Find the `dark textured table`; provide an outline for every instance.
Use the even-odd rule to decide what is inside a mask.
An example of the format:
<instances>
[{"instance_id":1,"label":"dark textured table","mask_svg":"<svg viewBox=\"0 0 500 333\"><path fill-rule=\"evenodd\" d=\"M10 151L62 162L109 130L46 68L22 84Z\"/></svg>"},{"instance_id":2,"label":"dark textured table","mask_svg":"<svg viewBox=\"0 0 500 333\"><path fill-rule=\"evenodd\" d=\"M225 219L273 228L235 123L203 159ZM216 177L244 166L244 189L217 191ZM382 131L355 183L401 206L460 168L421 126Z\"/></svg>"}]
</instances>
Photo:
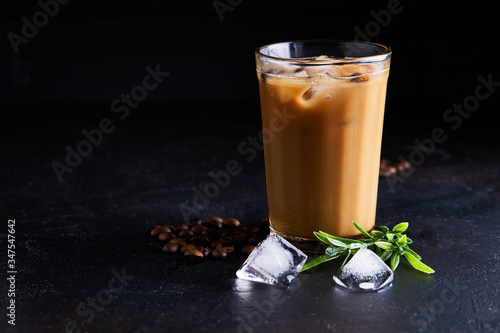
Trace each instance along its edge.
<instances>
[{"instance_id":1,"label":"dark textured table","mask_svg":"<svg viewBox=\"0 0 500 333\"><path fill-rule=\"evenodd\" d=\"M179 205L190 206L201 218L213 215L238 217L244 224L258 222L267 214L263 157L260 151L251 162L238 152L238 146L258 134L260 124L254 115L251 121L217 115L217 105L212 105L201 116L165 117L186 112L182 106L151 109L143 106L122 123L104 108L80 119L68 110L53 116L49 122L35 111L15 121L3 135L0 148L2 158L0 200L2 263L0 277L3 281L11 275L7 273L8 220L15 220L15 297L8 296L8 283L3 286L1 331L16 332L500 332L499 282L500 158L497 146L471 143L451 139L419 154L412 134L389 133L384 137L383 156L395 161L401 155L419 164L412 173L380 180L377 223L392 226L401 221L411 222L407 234L414 240L413 247L436 272L433 276L419 273L402 261L396 272L392 286L378 293L349 293L334 285L332 277L341 262L329 263L296 278L288 290L236 279L235 273L246 257L240 253L233 253L224 261L190 261L180 255L167 255L145 231L151 224L180 224L184 222ZM105 116L113 119L115 128L78 163L59 180L53 168L53 161L64 163L67 145L74 148L85 138L80 131L94 129ZM235 160L242 169L212 198L196 201L196 189L211 181L209 172L225 169L228 162ZM8 324L8 304L15 299L15 326Z\"/></svg>"}]
</instances>

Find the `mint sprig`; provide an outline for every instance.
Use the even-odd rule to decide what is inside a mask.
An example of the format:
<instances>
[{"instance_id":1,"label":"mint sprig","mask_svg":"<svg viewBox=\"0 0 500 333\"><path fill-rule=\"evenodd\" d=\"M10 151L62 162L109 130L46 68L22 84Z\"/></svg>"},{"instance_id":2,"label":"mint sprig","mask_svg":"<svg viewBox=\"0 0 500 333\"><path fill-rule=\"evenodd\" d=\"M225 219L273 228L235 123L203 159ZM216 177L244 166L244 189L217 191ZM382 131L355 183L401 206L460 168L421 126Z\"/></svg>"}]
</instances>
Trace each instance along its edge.
<instances>
[{"instance_id":1,"label":"mint sprig","mask_svg":"<svg viewBox=\"0 0 500 333\"><path fill-rule=\"evenodd\" d=\"M343 255L346 255L341 267L342 268L351 256L355 254L359 249L371 248L384 261L390 260L390 266L393 271L398 267L401 257L405 257L410 264L416 269L427 274L431 274L435 272L433 269L421 262L421 257L414 251L410 249L408 245L414 242L403 233L408 229L409 222L402 222L398 224L390 231L388 227L382 225L378 230L374 230L369 233L366 231L354 221L352 221L353 225L367 238L357 239L351 239L334 236L321 231L313 233L319 240L329 246L325 251L325 254L315 258L304 265L301 271L302 272L320 264L337 258Z\"/></svg>"}]
</instances>

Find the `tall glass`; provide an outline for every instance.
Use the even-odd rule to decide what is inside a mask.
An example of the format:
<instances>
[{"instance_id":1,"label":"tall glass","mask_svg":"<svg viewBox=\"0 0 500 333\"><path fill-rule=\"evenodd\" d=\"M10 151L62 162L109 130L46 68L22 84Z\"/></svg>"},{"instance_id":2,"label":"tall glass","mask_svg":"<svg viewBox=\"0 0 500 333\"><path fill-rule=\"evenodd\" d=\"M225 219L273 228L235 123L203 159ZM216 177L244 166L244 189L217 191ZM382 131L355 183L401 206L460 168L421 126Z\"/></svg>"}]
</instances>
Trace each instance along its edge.
<instances>
[{"instance_id":1,"label":"tall glass","mask_svg":"<svg viewBox=\"0 0 500 333\"><path fill-rule=\"evenodd\" d=\"M319 230L342 237L356 237L360 233L352 224L353 219L366 230L373 229L375 222L384 109L391 54L390 48L374 43L324 40L310 40L279 43L263 46L256 50L256 67L259 80L269 215L271 232L283 236L306 251L317 244L313 232Z\"/></svg>"}]
</instances>

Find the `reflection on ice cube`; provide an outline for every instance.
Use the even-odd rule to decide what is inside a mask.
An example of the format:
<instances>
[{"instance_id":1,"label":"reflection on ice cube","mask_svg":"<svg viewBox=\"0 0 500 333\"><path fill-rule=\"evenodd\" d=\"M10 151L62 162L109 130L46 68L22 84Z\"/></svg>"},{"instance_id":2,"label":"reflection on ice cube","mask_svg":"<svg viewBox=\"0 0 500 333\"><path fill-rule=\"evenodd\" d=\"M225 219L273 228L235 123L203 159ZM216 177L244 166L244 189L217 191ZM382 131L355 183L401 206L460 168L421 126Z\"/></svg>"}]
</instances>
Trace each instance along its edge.
<instances>
[{"instance_id":1,"label":"reflection on ice cube","mask_svg":"<svg viewBox=\"0 0 500 333\"><path fill-rule=\"evenodd\" d=\"M307 256L286 240L278 235L270 235L256 247L236 274L238 278L288 288L292 281L299 273L307 258Z\"/></svg>"},{"instance_id":2,"label":"reflection on ice cube","mask_svg":"<svg viewBox=\"0 0 500 333\"><path fill-rule=\"evenodd\" d=\"M393 271L372 251L368 249L360 249L340 271L333 276L334 281L339 285L350 290L357 291L377 291L389 285L393 279Z\"/></svg>"}]
</instances>

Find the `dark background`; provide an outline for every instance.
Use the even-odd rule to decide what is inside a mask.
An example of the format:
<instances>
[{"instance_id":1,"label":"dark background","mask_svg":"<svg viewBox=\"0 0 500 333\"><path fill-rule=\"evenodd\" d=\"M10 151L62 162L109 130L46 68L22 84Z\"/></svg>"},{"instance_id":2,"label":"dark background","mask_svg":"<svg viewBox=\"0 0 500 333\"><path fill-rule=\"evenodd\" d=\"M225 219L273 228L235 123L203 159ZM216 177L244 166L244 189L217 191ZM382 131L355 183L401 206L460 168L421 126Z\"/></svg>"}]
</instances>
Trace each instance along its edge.
<instances>
[{"instance_id":1,"label":"dark background","mask_svg":"<svg viewBox=\"0 0 500 333\"><path fill-rule=\"evenodd\" d=\"M492 1L453 2L449 5L413 0L400 0L399 14L381 15L391 1L354 2L348 1L233 1L233 10L224 12L222 21L211 1L127 1L113 2L73 0L59 7L58 13L15 53L7 37L10 32L21 35L22 17L32 18L41 8L36 1L1 1L0 6L0 173L0 246L6 249L6 219L16 219L16 255L19 263L17 305L18 327L7 325L3 310L0 326L14 332L61 332L71 320L88 332L152 332L177 331L234 332L240 317L255 313L255 304L264 304L275 289L235 279L235 272L246 257L240 254L224 262L187 263L182 256L167 257L143 231L152 224L182 224L179 203L193 203L194 189L210 181L208 172L223 169L229 160L237 160L244 169L199 215L237 216L243 223L259 221L267 214L263 153L247 164L236 148L250 136L256 136L261 126L254 49L269 43L298 39L356 39L356 31L364 31L372 41L391 46L393 53L387 96L382 156L392 159L415 151L415 140L429 139L434 128L442 128L447 136L411 175L394 185L388 178L380 181L376 225L411 221L409 236L415 240L415 249L436 272L435 276L420 275L403 263L395 275L394 286L383 293L352 296L331 285L331 266L310 275L300 275L293 283L298 288L282 292L288 302L254 331L453 332L496 332L500 329L498 301L498 233L500 177L498 118L500 86L455 130L443 120L444 112L475 94L479 76L500 82L498 59L498 11ZM59 183L52 167L54 161L64 163L67 145L74 148L85 139L81 131L96 129L103 118L112 119L115 129ZM136 277L92 322L86 324L76 312L77 306L106 287L114 267ZM170 75L121 121L110 109L113 101L142 83L146 66L157 67ZM450 282L468 287L432 319L418 325L409 319L437 303ZM6 280L2 255L0 280ZM2 308L8 299L2 285Z\"/></svg>"},{"instance_id":2,"label":"dark background","mask_svg":"<svg viewBox=\"0 0 500 333\"><path fill-rule=\"evenodd\" d=\"M235 1L232 11L224 11L222 22L212 1L124 1L120 2L72 1L60 7L56 16L50 19L28 43L19 45L19 53L15 54L6 36L8 32L21 33L23 15L30 19L41 7L34 1L3 2L0 6L2 40L1 47L0 98L3 116L18 121L10 130L27 129L33 122L72 121L78 116L84 121L92 117L99 119L109 114L111 102L141 82L147 65L153 66L157 64L171 75L160 87L149 93L147 98L133 113L136 118L150 110L161 111L146 117L165 120L181 117L223 117L245 121L259 119L258 92L254 68L254 51L258 46L281 41L318 38L371 40L391 47L394 51L386 107L386 134L416 130L413 135L427 135L430 130L443 124L444 111L474 92L478 76L492 74L494 80L500 81L494 51L497 28L495 5L485 1L455 3L451 6L431 4L418 1L400 0L397 7L399 12L388 17L382 13L392 1L363 2L333 1L311 1L301 4L282 1ZM498 97L494 94L449 137L486 142L496 138L494 119ZM186 104L204 104L193 115ZM183 104L184 113L165 106ZM356 34L360 29L367 37ZM377 22L377 14L384 22Z\"/></svg>"}]
</instances>

